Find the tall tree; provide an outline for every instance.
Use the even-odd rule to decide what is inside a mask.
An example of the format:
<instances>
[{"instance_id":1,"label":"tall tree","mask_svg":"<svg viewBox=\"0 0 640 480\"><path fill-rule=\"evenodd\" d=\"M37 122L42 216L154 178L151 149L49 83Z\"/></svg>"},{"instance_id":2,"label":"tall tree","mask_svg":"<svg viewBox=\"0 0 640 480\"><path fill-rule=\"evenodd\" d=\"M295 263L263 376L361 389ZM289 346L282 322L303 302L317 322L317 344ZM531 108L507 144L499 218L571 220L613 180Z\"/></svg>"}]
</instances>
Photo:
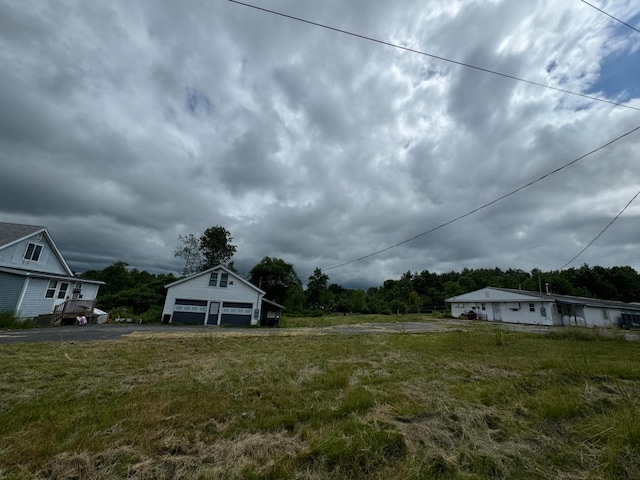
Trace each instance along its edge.
<instances>
[{"instance_id":1,"label":"tall tree","mask_svg":"<svg viewBox=\"0 0 640 480\"><path fill-rule=\"evenodd\" d=\"M175 257L183 258L185 261L185 265L181 272L182 275L187 276L198 272L203 261L203 256L200 247L199 239L192 234L186 235L178 235L178 240L179 244L174 253Z\"/></svg>"},{"instance_id":2,"label":"tall tree","mask_svg":"<svg viewBox=\"0 0 640 480\"><path fill-rule=\"evenodd\" d=\"M220 264L225 264L232 258L236 251L237 247L230 242L233 240L229 231L221 226L214 226L206 229L199 239L200 249L203 259L199 270L205 270Z\"/></svg>"},{"instance_id":3,"label":"tall tree","mask_svg":"<svg viewBox=\"0 0 640 480\"><path fill-rule=\"evenodd\" d=\"M328 300L329 295L329 291L327 287L327 283L329 279L329 276L323 273L320 268L316 268L311 276L308 277L308 280L306 292L306 304L308 308L315 309L324 309Z\"/></svg>"},{"instance_id":4,"label":"tall tree","mask_svg":"<svg viewBox=\"0 0 640 480\"><path fill-rule=\"evenodd\" d=\"M258 264L253 267L250 273L249 281L266 292L266 298L287 306L287 299L297 299L302 288L302 284L292 264L286 262L282 259L278 258L273 258L266 256Z\"/></svg>"},{"instance_id":5,"label":"tall tree","mask_svg":"<svg viewBox=\"0 0 640 480\"><path fill-rule=\"evenodd\" d=\"M236 251L236 246L231 244L232 238L230 232L221 226L214 226L206 229L200 237L196 237L192 234L178 236L179 245L175 251L175 256L185 259L185 265L181 273L184 275L190 275L217 265L226 263L232 258Z\"/></svg>"}]
</instances>

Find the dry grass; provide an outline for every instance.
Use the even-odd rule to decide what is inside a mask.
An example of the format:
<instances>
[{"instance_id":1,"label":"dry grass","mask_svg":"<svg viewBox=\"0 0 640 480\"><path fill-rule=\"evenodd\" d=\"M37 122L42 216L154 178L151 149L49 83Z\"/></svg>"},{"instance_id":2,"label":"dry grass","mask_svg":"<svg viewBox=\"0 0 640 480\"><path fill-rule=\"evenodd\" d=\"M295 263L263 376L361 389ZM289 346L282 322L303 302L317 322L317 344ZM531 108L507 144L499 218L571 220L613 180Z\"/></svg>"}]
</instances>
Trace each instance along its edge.
<instances>
[{"instance_id":1,"label":"dry grass","mask_svg":"<svg viewBox=\"0 0 640 480\"><path fill-rule=\"evenodd\" d=\"M231 331L130 338L114 342L5 345L0 350L0 478L63 479L266 479L271 478L354 479L474 479L493 478L634 479L640 470L640 352L637 345L613 338L558 335L549 337L508 332L498 336L491 330L480 328L445 333L356 336L328 335L238 335Z\"/></svg>"}]
</instances>

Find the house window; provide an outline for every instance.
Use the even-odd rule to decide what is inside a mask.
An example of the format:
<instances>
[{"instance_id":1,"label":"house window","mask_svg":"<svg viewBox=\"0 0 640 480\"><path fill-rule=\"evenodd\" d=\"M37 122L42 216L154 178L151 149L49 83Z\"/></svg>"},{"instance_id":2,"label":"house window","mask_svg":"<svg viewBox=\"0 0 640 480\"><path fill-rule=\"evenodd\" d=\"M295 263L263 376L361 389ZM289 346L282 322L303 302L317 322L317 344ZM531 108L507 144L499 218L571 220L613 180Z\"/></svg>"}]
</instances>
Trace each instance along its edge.
<instances>
[{"instance_id":1,"label":"house window","mask_svg":"<svg viewBox=\"0 0 640 480\"><path fill-rule=\"evenodd\" d=\"M54 298L57 287L58 282L55 280L50 280L45 294L45 298Z\"/></svg>"},{"instance_id":2,"label":"house window","mask_svg":"<svg viewBox=\"0 0 640 480\"><path fill-rule=\"evenodd\" d=\"M481 310L484 311L486 310L486 304L482 303L481 306Z\"/></svg>"},{"instance_id":3,"label":"house window","mask_svg":"<svg viewBox=\"0 0 640 480\"><path fill-rule=\"evenodd\" d=\"M529 311L531 312L535 312L535 305L532 303L530 303L529 306Z\"/></svg>"},{"instance_id":4,"label":"house window","mask_svg":"<svg viewBox=\"0 0 640 480\"><path fill-rule=\"evenodd\" d=\"M58 292L57 298L60 299L64 299L67 293L69 287L69 283L63 282L60 284L60 288Z\"/></svg>"},{"instance_id":5,"label":"house window","mask_svg":"<svg viewBox=\"0 0 640 480\"><path fill-rule=\"evenodd\" d=\"M559 304L557 304L557 310L559 314L562 314L562 306Z\"/></svg>"},{"instance_id":6,"label":"house window","mask_svg":"<svg viewBox=\"0 0 640 480\"><path fill-rule=\"evenodd\" d=\"M36 261L38 261L40 257L42 250L43 247L41 245L37 245L33 243L29 243L26 251L24 257L25 260Z\"/></svg>"},{"instance_id":7,"label":"house window","mask_svg":"<svg viewBox=\"0 0 640 480\"><path fill-rule=\"evenodd\" d=\"M228 283L228 274L224 273L225 274L221 274L221 277L219 286L222 287L227 287Z\"/></svg>"},{"instance_id":8,"label":"house window","mask_svg":"<svg viewBox=\"0 0 640 480\"><path fill-rule=\"evenodd\" d=\"M604 321L605 320L609 320L609 314L607 309L602 309L602 313Z\"/></svg>"},{"instance_id":9,"label":"house window","mask_svg":"<svg viewBox=\"0 0 640 480\"><path fill-rule=\"evenodd\" d=\"M210 286L216 287L217 285L218 277L218 273L216 272L212 272L210 276L209 285Z\"/></svg>"}]
</instances>

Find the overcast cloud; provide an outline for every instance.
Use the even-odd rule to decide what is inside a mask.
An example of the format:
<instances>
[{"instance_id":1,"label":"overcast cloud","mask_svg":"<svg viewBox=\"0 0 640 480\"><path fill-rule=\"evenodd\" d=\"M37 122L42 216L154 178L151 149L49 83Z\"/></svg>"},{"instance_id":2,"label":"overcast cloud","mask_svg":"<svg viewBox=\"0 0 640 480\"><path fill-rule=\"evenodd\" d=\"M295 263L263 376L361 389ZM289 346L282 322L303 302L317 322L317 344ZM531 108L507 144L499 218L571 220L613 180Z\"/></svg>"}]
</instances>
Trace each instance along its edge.
<instances>
[{"instance_id":1,"label":"overcast cloud","mask_svg":"<svg viewBox=\"0 0 640 480\"><path fill-rule=\"evenodd\" d=\"M264 255L291 261L304 282L316 266L325 269L362 257L420 234L530 182L640 125L640 111L596 102L496 76L276 16L227 1L23 1L0 2L0 221L46 225L73 270L100 269L120 260L155 273L180 270L183 262L173 256L179 234L199 234L211 225L227 227L238 246L235 265L246 274ZM254 4L458 61L640 108L640 35L579 1L365 0L309 2L274 0ZM439 272L483 267L559 269L591 241L640 189L640 131L552 176L456 223L368 259L327 271L332 282L354 287L376 286L409 270ZM574 264L640 266L640 199ZM596 5L628 23L640 26L640 3L630 0L599 0Z\"/></svg>"}]
</instances>

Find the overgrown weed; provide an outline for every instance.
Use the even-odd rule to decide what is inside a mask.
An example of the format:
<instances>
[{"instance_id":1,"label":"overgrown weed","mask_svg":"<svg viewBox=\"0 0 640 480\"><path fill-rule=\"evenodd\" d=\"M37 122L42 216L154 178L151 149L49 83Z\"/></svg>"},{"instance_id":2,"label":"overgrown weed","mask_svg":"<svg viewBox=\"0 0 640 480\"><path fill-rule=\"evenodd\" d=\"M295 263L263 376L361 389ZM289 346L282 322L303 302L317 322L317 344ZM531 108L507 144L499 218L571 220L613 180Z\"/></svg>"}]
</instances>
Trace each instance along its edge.
<instances>
[{"instance_id":1,"label":"overgrown weed","mask_svg":"<svg viewBox=\"0 0 640 480\"><path fill-rule=\"evenodd\" d=\"M282 478L552 478L584 478L592 472L601 479L630 478L640 470L640 378L637 345L598 338L585 341L571 337L555 338L475 327L433 334L350 336L334 335L258 336L244 337L229 335L168 335L161 338L131 338L113 342L4 345L0 347L0 471L7 478Z\"/></svg>"},{"instance_id":2,"label":"overgrown weed","mask_svg":"<svg viewBox=\"0 0 640 480\"><path fill-rule=\"evenodd\" d=\"M14 312L5 310L6 311L0 311L0 329L28 329L37 327L37 324L31 319L24 319L18 318Z\"/></svg>"}]
</instances>

